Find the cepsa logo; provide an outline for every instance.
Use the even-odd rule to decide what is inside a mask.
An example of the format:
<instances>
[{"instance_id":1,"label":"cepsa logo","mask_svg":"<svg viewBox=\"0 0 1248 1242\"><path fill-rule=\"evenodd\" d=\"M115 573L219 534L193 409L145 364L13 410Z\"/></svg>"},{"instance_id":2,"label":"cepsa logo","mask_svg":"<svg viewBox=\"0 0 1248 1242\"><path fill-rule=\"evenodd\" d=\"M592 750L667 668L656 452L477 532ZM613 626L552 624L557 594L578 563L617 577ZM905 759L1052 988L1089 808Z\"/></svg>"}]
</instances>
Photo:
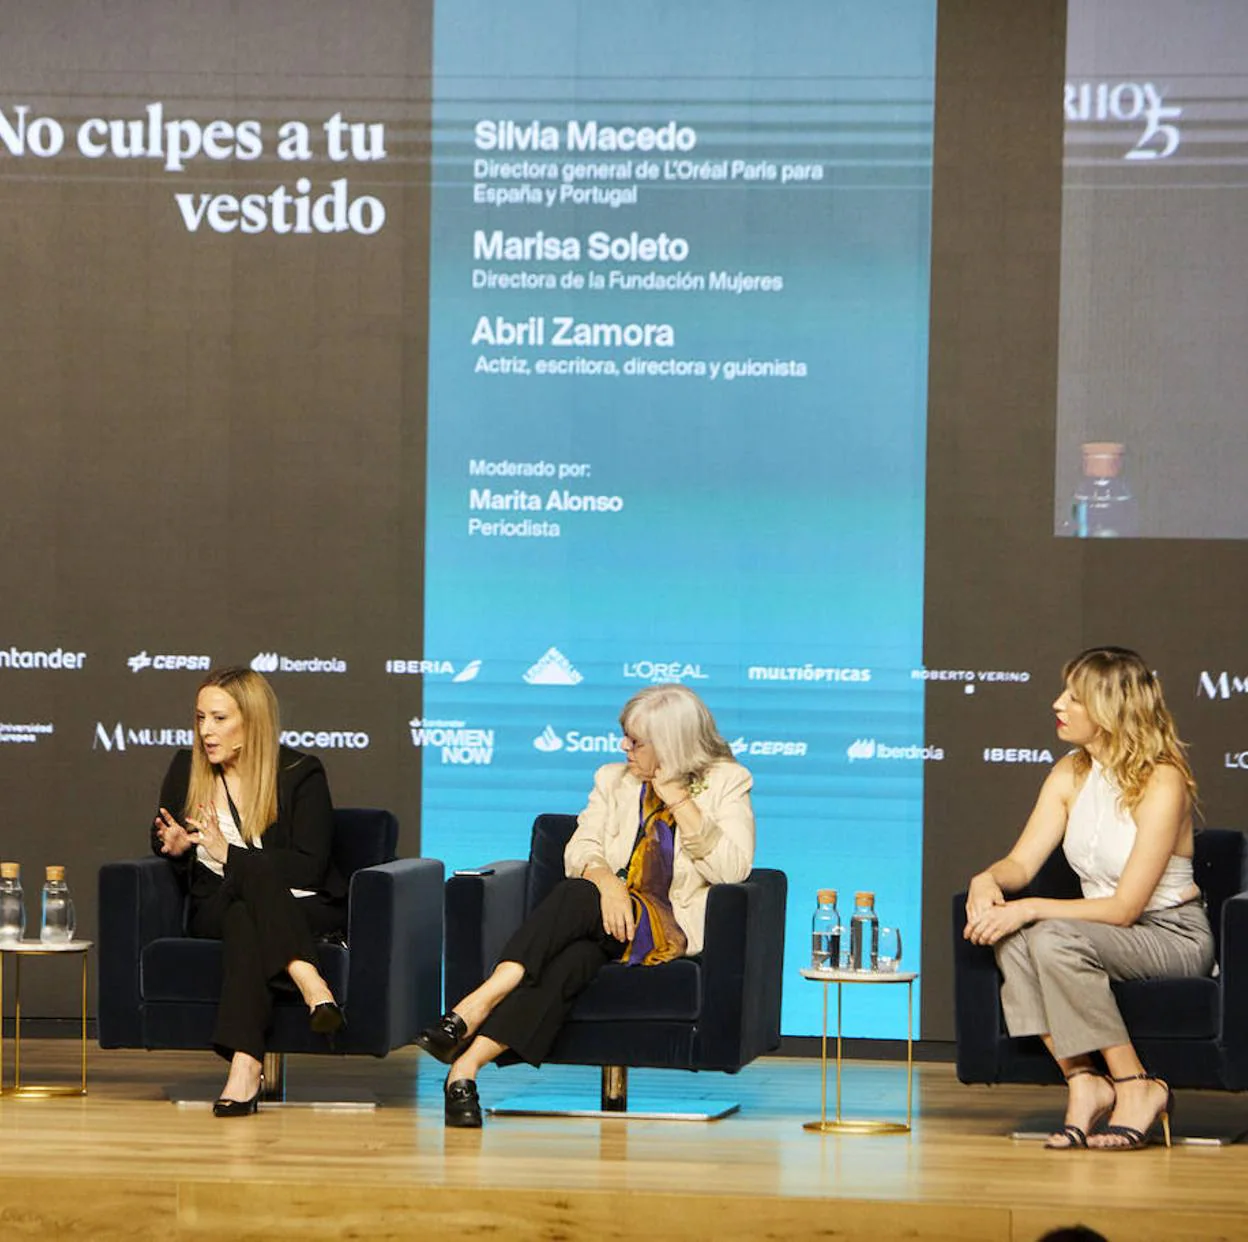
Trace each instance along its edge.
<instances>
[{"instance_id":1,"label":"cepsa logo","mask_svg":"<svg viewBox=\"0 0 1248 1242\"><path fill-rule=\"evenodd\" d=\"M145 649L128 658L127 663L132 673L138 673L149 668L158 671L208 671L211 667L210 657L205 655L159 654L150 656Z\"/></svg>"},{"instance_id":2,"label":"cepsa logo","mask_svg":"<svg viewBox=\"0 0 1248 1242\"><path fill-rule=\"evenodd\" d=\"M753 739L748 740L740 735L729 744L734 756L748 755L756 757L761 756L792 758L805 757L809 751L809 745L805 740Z\"/></svg>"}]
</instances>

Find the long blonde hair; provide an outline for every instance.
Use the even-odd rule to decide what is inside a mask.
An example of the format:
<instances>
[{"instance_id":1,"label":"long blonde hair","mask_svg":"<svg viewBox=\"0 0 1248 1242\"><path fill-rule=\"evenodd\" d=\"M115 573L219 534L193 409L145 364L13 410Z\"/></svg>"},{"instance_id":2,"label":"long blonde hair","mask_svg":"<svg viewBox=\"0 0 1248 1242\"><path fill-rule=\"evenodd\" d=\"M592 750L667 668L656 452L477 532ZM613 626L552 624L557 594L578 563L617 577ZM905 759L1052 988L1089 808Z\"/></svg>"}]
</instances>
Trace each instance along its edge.
<instances>
[{"instance_id":1,"label":"long blonde hair","mask_svg":"<svg viewBox=\"0 0 1248 1242\"><path fill-rule=\"evenodd\" d=\"M647 687L636 694L626 703L619 718L625 734L640 735L653 745L658 764L667 779L678 779L685 785L702 778L714 762L734 759L731 747L721 736L710 711L693 691L678 683L665 683Z\"/></svg>"},{"instance_id":2,"label":"long blonde hair","mask_svg":"<svg viewBox=\"0 0 1248 1242\"><path fill-rule=\"evenodd\" d=\"M1139 804L1151 773L1160 765L1171 765L1182 775L1193 809L1197 807L1197 786L1173 718L1165 703L1160 682L1136 652L1117 646L1092 647L1068 661L1063 670L1064 681L1087 710L1090 720L1105 734L1103 765L1119 787L1126 810L1132 810ZM1076 771L1081 774L1091 767L1091 758L1082 746L1075 754Z\"/></svg>"},{"instance_id":3,"label":"long blonde hair","mask_svg":"<svg viewBox=\"0 0 1248 1242\"><path fill-rule=\"evenodd\" d=\"M245 729L243 745L236 762L242 792L237 804L243 839L254 846L277 817L277 781L280 727L278 703L271 686L261 674L244 667L230 667L209 672L196 691L211 687L226 691L239 707ZM215 805L218 770L209 760L196 721L189 784L183 815L197 818L200 805Z\"/></svg>"}]
</instances>

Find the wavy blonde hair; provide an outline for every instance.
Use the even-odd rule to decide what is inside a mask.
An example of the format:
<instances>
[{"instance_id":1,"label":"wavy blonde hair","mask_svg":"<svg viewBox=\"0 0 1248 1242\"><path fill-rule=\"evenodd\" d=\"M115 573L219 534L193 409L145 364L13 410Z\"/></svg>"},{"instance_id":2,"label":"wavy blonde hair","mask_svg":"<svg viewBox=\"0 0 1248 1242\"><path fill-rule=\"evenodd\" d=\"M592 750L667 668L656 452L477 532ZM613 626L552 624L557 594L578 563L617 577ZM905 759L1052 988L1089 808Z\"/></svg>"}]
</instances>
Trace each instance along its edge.
<instances>
[{"instance_id":1,"label":"wavy blonde hair","mask_svg":"<svg viewBox=\"0 0 1248 1242\"><path fill-rule=\"evenodd\" d=\"M626 703L619 718L624 733L647 740L654 748L658 764L667 779L679 779L684 786L702 778L713 763L734 758L731 748L720 734L710 711L693 691L678 683L665 683L647 687L636 694Z\"/></svg>"},{"instance_id":2,"label":"wavy blonde hair","mask_svg":"<svg viewBox=\"0 0 1248 1242\"><path fill-rule=\"evenodd\" d=\"M241 835L251 846L258 842L267 828L278 818L277 781L280 727L278 702L271 686L261 674L243 666L211 671L198 686L197 693L207 688L217 688L230 695L239 708L244 724L244 744L236 762L242 795L236 804L241 821ZM197 817L199 805L215 805L219 769L209 761L196 720L190 774L184 816Z\"/></svg>"},{"instance_id":3,"label":"wavy blonde hair","mask_svg":"<svg viewBox=\"0 0 1248 1242\"><path fill-rule=\"evenodd\" d=\"M1165 703L1160 682L1137 652L1125 648L1104 646L1091 648L1068 661L1063 670L1063 680L1086 709L1090 719L1105 735L1103 765L1118 785L1125 808L1132 811L1141 800L1150 775L1159 765L1176 767L1183 778L1193 810L1197 807L1197 786L1173 718ZM1090 768L1091 758L1081 746L1075 754L1076 771L1082 774Z\"/></svg>"}]
</instances>

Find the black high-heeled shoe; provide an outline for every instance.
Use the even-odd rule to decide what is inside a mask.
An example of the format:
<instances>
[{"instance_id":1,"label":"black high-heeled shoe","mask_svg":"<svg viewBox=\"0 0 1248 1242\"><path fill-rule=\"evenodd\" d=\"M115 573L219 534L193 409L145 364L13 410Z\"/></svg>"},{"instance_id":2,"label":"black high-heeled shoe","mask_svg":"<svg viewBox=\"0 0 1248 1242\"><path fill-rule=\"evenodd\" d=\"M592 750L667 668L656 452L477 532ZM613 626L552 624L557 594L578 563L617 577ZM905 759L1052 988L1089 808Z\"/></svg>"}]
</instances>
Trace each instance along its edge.
<instances>
[{"instance_id":1,"label":"black high-heeled shoe","mask_svg":"<svg viewBox=\"0 0 1248 1242\"><path fill-rule=\"evenodd\" d=\"M315 1005L310 1012L309 1017L310 1028L314 1033L332 1036L346 1025L345 1015L339 1005L332 1000Z\"/></svg>"},{"instance_id":2,"label":"black high-heeled shoe","mask_svg":"<svg viewBox=\"0 0 1248 1242\"><path fill-rule=\"evenodd\" d=\"M1114 1100L1092 1115L1088 1122L1087 1131L1072 1123L1067 1122L1046 1141L1044 1145L1048 1150L1059 1150L1083 1149L1088 1147L1088 1134L1101 1119L1111 1112L1114 1105ZM1114 1082L1109 1076L1089 1067L1079 1067L1065 1075L1066 1080L1083 1075L1093 1075L1110 1083ZM1052 1140L1064 1138L1066 1142L1056 1142Z\"/></svg>"},{"instance_id":3,"label":"black high-heeled shoe","mask_svg":"<svg viewBox=\"0 0 1248 1242\"><path fill-rule=\"evenodd\" d=\"M1120 1124L1109 1124L1103 1133L1125 1139L1125 1142L1098 1147L1094 1150L1109 1151L1123 1151L1138 1150L1150 1145L1152 1128L1159 1119L1163 1129L1164 1142L1167 1148L1171 1148L1171 1135L1170 1120L1175 1108L1174 1092L1166 1081L1153 1075L1144 1073L1112 1078L1113 1084L1140 1080L1159 1083L1166 1090L1166 1101L1143 1130Z\"/></svg>"},{"instance_id":4,"label":"black high-heeled shoe","mask_svg":"<svg viewBox=\"0 0 1248 1242\"><path fill-rule=\"evenodd\" d=\"M446 1127L461 1128L481 1128L483 1123L476 1081L469 1079L459 1079L452 1083L444 1082L444 1123Z\"/></svg>"},{"instance_id":5,"label":"black high-heeled shoe","mask_svg":"<svg viewBox=\"0 0 1248 1242\"><path fill-rule=\"evenodd\" d=\"M438 1021L421 1031L414 1039L417 1046L428 1052L442 1063L449 1064L453 1063L470 1041L466 1024L461 1016L453 1011L449 1011L441 1016Z\"/></svg>"},{"instance_id":6,"label":"black high-heeled shoe","mask_svg":"<svg viewBox=\"0 0 1248 1242\"><path fill-rule=\"evenodd\" d=\"M224 1097L218 1098L213 1105L213 1116L218 1117L240 1117L258 1113L259 1098L263 1090L264 1082L262 1075L255 1094L250 1099L241 1101L229 1099Z\"/></svg>"}]
</instances>

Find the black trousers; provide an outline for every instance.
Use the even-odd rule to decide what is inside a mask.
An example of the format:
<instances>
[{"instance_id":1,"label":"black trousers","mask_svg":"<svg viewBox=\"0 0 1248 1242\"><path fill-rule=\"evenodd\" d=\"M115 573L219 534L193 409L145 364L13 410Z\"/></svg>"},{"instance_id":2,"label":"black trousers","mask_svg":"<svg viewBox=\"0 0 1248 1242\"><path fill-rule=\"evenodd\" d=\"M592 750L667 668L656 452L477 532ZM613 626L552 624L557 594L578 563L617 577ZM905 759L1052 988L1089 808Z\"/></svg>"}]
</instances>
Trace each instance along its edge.
<instances>
[{"instance_id":1,"label":"black trousers","mask_svg":"<svg viewBox=\"0 0 1248 1242\"><path fill-rule=\"evenodd\" d=\"M524 968L524 980L495 1007L478 1032L509 1048L518 1058L536 1066L544 1060L575 999L606 963L620 958L627 946L603 930L599 889L589 880L571 879L560 882L505 944L499 960L516 962Z\"/></svg>"},{"instance_id":2,"label":"black trousers","mask_svg":"<svg viewBox=\"0 0 1248 1242\"><path fill-rule=\"evenodd\" d=\"M192 898L189 925L191 936L223 940L223 983L212 1041L219 1054L229 1059L237 1050L263 1060L266 1035L271 1024L275 987L286 989L293 987L285 968L294 960L317 963L315 936L343 931L346 921L346 902L333 902L319 896L295 899L261 851L254 851L209 894Z\"/></svg>"}]
</instances>

